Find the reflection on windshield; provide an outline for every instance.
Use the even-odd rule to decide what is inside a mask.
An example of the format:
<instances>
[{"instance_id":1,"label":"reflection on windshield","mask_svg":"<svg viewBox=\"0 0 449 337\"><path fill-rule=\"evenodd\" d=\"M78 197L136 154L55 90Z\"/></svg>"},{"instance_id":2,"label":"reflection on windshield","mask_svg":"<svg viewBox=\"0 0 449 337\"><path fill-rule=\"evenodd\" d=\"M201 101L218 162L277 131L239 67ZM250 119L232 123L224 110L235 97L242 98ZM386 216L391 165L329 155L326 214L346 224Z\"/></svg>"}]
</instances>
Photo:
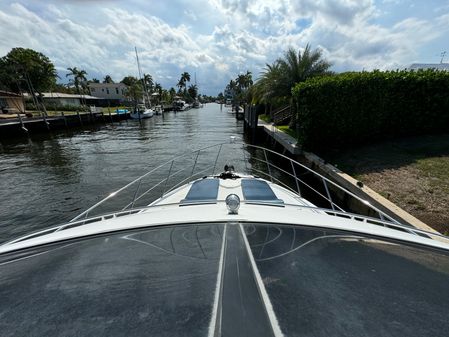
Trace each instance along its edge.
<instances>
[{"instance_id":1,"label":"reflection on windshield","mask_svg":"<svg viewBox=\"0 0 449 337\"><path fill-rule=\"evenodd\" d=\"M107 234L82 240L71 241L0 256L0 328L4 336L97 335L120 336L126 335L197 336L402 336L443 336L449 328L449 289L448 285L449 263L448 255L441 252L341 231L297 226L247 223L218 223L153 227L143 230Z\"/></svg>"}]
</instances>

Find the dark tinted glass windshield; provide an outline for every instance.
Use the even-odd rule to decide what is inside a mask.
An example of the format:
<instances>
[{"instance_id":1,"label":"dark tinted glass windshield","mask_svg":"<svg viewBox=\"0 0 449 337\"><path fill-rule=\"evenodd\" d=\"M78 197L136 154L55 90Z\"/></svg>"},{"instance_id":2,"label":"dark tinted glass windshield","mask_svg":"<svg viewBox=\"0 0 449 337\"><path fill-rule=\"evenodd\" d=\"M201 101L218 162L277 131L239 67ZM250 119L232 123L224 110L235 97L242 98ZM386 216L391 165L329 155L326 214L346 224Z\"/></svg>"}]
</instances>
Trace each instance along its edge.
<instances>
[{"instance_id":1,"label":"dark tinted glass windshield","mask_svg":"<svg viewBox=\"0 0 449 337\"><path fill-rule=\"evenodd\" d=\"M135 232L123 232L53 245L5 255L0 259L0 330L2 336L208 336L214 335L236 336L443 336L449 329L449 259L443 252L390 242L346 232L288 226L248 224L202 224L150 228Z\"/></svg>"}]
</instances>

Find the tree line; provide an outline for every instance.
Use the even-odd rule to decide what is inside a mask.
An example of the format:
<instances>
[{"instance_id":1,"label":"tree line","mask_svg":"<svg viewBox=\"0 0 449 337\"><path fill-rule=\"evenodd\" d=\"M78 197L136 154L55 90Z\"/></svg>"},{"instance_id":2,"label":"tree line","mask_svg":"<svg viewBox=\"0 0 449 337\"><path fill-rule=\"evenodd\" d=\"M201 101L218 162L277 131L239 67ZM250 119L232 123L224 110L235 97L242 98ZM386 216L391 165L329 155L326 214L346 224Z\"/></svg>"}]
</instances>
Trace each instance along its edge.
<instances>
[{"instance_id":1,"label":"tree line","mask_svg":"<svg viewBox=\"0 0 449 337\"><path fill-rule=\"evenodd\" d=\"M268 113L274 109L290 104L293 111L290 123L290 127L294 128L296 123L296 106L293 102L292 89L297 84L305 81L310 78L333 74L330 70L331 63L323 58L322 51L318 49L312 50L308 43L303 50L299 49L289 48L283 55L270 64L266 64L258 79L253 83L251 72L247 71L246 74L240 74L226 86L225 93L231 92L234 102L263 105ZM224 99L223 92L218 95Z\"/></svg>"},{"instance_id":2,"label":"tree line","mask_svg":"<svg viewBox=\"0 0 449 337\"><path fill-rule=\"evenodd\" d=\"M69 80L68 84L56 83L60 79L54 65L49 58L42 53L26 48L13 48L8 54L0 58L0 90L10 91L16 93L28 93L42 104L42 93L50 91L77 94L89 94L89 83L101 83L98 78L87 79L88 73L83 69L76 67L68 67L66 76ZM169 89L164 89L160 83L155 82L150 74L146 74L140 79L130 75L123 78L120 82L127 86L126 96L132 100L142 99L145 90L148 95L154 94L157 100L172 101L177 96L188 101L192 101L199 98L208 99L212 99L212 97L198 95L198 87L194 84L187 86L190 81L190 74L187 72L183 72L177 84L178 92L173 86ZM105 83L115 83L111 75L106 75L101 82Z\"/></svg>"}]
</instances>

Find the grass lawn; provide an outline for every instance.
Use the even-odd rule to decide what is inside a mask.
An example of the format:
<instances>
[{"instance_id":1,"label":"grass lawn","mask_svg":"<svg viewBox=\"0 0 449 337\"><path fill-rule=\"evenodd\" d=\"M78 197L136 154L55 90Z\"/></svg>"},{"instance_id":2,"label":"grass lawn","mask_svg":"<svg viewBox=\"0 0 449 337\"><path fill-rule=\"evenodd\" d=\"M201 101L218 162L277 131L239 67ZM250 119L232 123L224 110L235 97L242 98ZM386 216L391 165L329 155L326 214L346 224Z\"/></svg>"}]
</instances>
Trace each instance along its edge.
<instances>
[{"instance_id":1,"label":"grass lawn","mask_svg":"<svg viewBox=\"0 0 449 337\"><path fill-rule=\"evenodd\" d=\"M345 172L353 176L422 221L443 233L449 234L449 134L443 135L423 136L385 142L322 155L329 162L335 165Z\"/></svg>"},{"instance_id":2,"label":"grass lawn","mask_svg":"<svg viewBox=\"0 0 449 337\"><path fill-rule=\"evenodd\" d=\"M276 127L284 133L286 133L297 140L298 139L298 135L296 131L297 130L294 130L290 129L288 125L281 125Z\"/></svg>"},{"instance_id":3,"label":"grass lawn","mask_svg":"<svg viewBox=\"0 0 449 337\"><path fill-rule=\"evenodd\" d=\"M266 122L266 123L270 123L271 121L269 115L263 114L262 114L258 116L258 118Z\"/></svg>"},{"instance_id":4,"label":"grass lawn","mask_svg":"<svg viewBox=\"0 0 449 337\"><path fill-rule=\"evenodd\" d=\"M279 130L285 133L286 133L296 139L298 139L298 136L295 130L290 129L288 125L279 125L277 126L276 126ZM262 114L257 117L267 123L271 123L269 115L263 114Z\"/></svg>"}]
</instances>

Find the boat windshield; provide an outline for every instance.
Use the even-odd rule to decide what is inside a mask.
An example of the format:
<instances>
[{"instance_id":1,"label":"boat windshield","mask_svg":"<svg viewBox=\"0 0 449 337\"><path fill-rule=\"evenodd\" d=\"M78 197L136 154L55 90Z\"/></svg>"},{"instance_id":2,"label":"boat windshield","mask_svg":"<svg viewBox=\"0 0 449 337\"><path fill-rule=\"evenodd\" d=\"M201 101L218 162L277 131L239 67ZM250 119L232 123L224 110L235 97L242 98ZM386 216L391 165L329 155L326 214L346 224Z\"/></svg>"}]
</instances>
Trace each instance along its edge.
<instances>
[{"instance_id":1,"label":"boat windshield","mask_svg":"<svg viewBox=\"0 0 449 337\"><path fill-rule=\"evenodd\" d=\"M447 252L341 231L297 226L248 223L209 223L156 227L113 233L38 247L0 256L0 330L2 336L93 336L97 335L118 336L391 336L444 336L449 330L449 260Z\"/></svg>"}]
</instances>

